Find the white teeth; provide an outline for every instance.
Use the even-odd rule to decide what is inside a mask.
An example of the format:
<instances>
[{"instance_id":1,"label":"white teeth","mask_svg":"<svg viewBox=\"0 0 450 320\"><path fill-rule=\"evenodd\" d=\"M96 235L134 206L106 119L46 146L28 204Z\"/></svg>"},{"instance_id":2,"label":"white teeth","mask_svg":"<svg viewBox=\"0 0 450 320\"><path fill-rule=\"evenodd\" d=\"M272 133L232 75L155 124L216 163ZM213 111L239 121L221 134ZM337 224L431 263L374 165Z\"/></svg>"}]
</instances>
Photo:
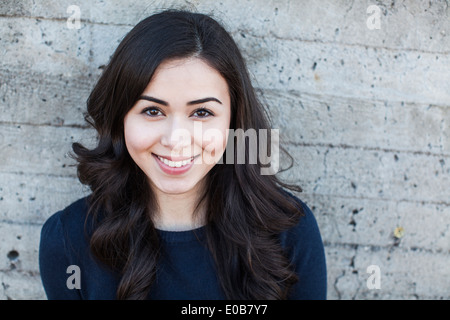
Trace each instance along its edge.
<instances>
[{"instance_id":1,"label":"white teeth","mask_svg":"<svg viewBox=\"0 0 450 320\"><path fill-rule=\"evenodd\" d=\"M158 155L158 159L164 163L165 164L171 167L181 167L186 165L193 161L193 158L187 160L179 161L173 161L163 158L159 156Z\"/></svg>"}]
</instances>

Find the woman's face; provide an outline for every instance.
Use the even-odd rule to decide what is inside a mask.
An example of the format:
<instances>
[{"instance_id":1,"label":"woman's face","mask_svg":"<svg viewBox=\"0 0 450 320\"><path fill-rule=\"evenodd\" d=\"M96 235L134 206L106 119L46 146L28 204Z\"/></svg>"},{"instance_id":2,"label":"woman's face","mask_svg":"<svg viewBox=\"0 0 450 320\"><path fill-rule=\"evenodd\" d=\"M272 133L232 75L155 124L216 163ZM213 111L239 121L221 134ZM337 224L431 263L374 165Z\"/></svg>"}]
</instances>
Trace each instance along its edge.
<instances>
[{"instance_id":1,"label":"woman's face","mask_svg":"<svg viewBox=\"0 0 450 320\"><path fill-rule=\"evenodd\" d=\"M201 181L220 159L226 147L230 122L230 96L226 80L214 69L197 57L165 61L158 67L152 79L138 100L124 118L124 132L127 149L133 160L147 176L152 188L156 188L160 191L167 194L179 194L188 192L199 186Z\"/></svg>"}]
</instances>

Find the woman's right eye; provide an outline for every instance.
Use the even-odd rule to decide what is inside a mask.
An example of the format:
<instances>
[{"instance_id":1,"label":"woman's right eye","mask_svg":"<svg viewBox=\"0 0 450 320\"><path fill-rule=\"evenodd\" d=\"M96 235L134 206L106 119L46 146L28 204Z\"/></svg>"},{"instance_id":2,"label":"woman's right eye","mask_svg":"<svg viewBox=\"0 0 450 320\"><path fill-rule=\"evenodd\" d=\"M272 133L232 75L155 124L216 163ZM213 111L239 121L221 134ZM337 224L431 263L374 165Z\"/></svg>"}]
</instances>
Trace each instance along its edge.
<instances>
[{"instance_id":1,"label":"woman's right eye","mask_svg":"<svg viewBox=\"0 0 450 320\"><path fill-rule=\"evenodd\" d=\"M150 107L146 108L141 112L151 117L156 117L162 115L164 115L163 114L159 108L155 107Z\"/></svg>"}]
</instances>

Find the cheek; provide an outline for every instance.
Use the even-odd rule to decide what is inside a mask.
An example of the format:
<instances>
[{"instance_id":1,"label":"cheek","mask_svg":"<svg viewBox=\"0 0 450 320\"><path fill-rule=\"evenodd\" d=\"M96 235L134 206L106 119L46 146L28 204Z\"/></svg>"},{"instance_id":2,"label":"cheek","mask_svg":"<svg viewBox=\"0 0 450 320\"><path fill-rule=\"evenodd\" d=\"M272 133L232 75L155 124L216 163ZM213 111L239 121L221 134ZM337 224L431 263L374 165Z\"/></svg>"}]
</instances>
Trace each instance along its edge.
<instances>
[{"instance_id":1,"label":"cheek","mask_svg":"<svg viewBox=\"0 0 450 320\"><path fill-rule=\"evenodd\" d=\"M226 147L230 125L230 113L229 111L230 107L228 107L228 110L221 115L217 120L204 127L203 134L204 149L211 149L216 148L216 150L223 149Z\"/></svg>"},{"instance_id":2,"label":"cheek","mask_svg":"<svg viewBox=\"0 0 450 320\"><path fill-rule=\"evenodd\" d=\"M203 159L206 164L213 164L217 163L220 159L225 149L227 144L228 132L228 127L219 128L215 127L216 128L211 128L204 130L202 137L202 149L204 150Z\"/></svg>"},{"instance_id":3,"label":"cheek","mask_svg":"<svg viewBox=\"0 0 450 320\"><path fill-rule=\"evenodd\" d=\"M155 140L156 135L151 128L144 126L140 125L132 121L124 121L124 133L126 146L130 154L133 158L143 152L147 152L150 147L155 144Z\"/></svg>"}]
</instances>

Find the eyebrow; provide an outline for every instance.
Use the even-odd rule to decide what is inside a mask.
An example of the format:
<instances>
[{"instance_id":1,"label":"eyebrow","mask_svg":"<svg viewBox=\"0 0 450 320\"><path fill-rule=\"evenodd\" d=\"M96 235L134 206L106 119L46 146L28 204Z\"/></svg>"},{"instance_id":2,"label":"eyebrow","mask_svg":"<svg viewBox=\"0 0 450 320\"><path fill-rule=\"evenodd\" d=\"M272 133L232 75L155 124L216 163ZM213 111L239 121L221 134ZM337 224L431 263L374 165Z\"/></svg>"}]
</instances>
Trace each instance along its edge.
<instances>
[{"instance_id":1,"label":"eyebrow","mask_svg":"<svg viewBox=\"0 0 450 320\"><path fill-rule=\"evenodd\" d=\"M212 97L208 97L200 99L199 99L188 102L187 105L194 105L212 101L222 104L222 103L219 99ZM139 100L145 100L157 103L165 106L169 106L169 103L165 101L149 96L145 95L143 95L139 97Z\"/></svg>"}]
</instances>

